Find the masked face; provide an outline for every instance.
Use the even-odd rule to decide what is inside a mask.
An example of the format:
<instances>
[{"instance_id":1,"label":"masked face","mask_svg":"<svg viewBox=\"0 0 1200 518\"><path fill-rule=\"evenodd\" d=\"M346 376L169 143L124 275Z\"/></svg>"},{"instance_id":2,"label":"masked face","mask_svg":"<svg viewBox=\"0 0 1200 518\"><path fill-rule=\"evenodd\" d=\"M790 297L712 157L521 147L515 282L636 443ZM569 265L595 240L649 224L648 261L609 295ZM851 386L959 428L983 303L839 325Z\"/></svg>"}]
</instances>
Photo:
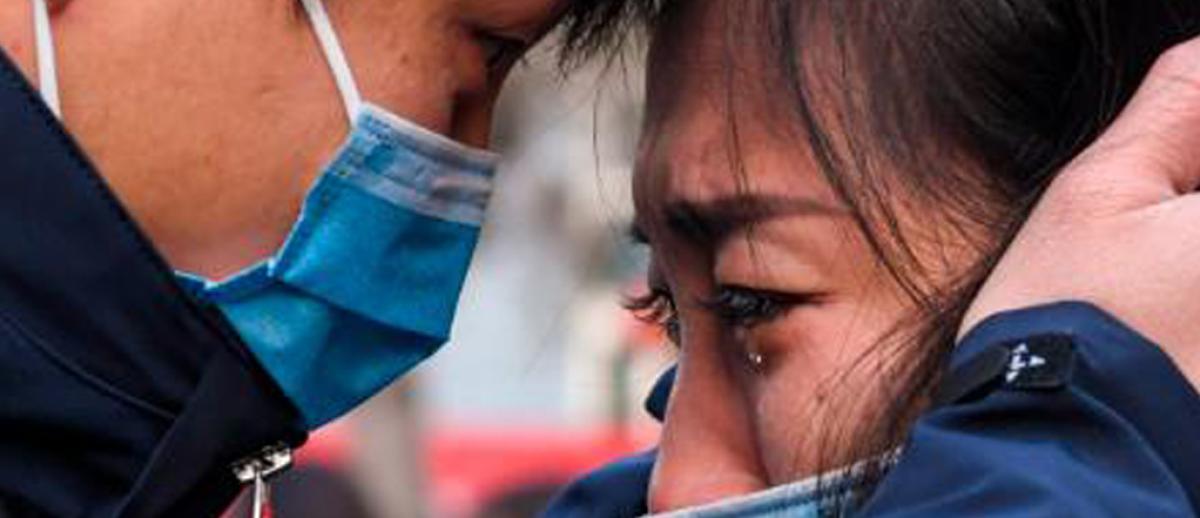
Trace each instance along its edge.
<instances>
[{"instance_id":1,"label":"masked face","mask_svg":"<svg viewBox=\"0 0 1200 518\"><path fill-rule=\"evenodd\" d=\"M487 151L464 144L380 105L378 98L361 87L363 75L350 59L344 36L322 0L301 0L300 4L343 105L346 131L334 157L322 168L282 246L238 274L217 281L196 271L180 275L196 296L219 307L251 350L313 429L341 415L435 352L446 340L490 191L497 157ZM59 101L53 32L45 0L33 0L41 95L55 114L70 116ZM503 74L526 44L511 49L500 40L486 45L486 68Z\"/></svg>"},{"instance_id":2,"label":"masked face","mask_svg":"<svg viewBox=\"0 0 1200 518\"><path fill-rule=\"evenodd\" d=\"M175 268L221 279L265 258L282 245L319 173L341 146L349 128L337 91L298 1L240 2L164 2L71 0L51 3L50 17L55 35L64 122L159 250ZM506 77L525 49L553 26L564 4L563 0L411 0L330 1L328 8L365 99L429 130L473 147L487 146L493 107ZM17 59L34 83L38 76L29 0L0 6L0 44Z\"/></svg>"},{"instance_id":3,"label":"masked face","mask_svg":"<svg viewBox=\"0 0 1200 518\"><path fill-rule=\"evenodd\" d=\"M651 489L650 505L656 512L708 503L790 483L855 461L837 455L855 437L855 427L880 409L880 373L888 372L888 361L874 349L906 312L906 299L878 260L848 209L834 192L787 118L795 113L762 88L765 58L755 45L721 35L738 34L724 24L731 18L718 2L698 2L673 13L656 34L649 72L649 108L635 182L637 225L652 250L656 291L670 294L679 328L679 369Z\"/></svg>"}]
</instances>

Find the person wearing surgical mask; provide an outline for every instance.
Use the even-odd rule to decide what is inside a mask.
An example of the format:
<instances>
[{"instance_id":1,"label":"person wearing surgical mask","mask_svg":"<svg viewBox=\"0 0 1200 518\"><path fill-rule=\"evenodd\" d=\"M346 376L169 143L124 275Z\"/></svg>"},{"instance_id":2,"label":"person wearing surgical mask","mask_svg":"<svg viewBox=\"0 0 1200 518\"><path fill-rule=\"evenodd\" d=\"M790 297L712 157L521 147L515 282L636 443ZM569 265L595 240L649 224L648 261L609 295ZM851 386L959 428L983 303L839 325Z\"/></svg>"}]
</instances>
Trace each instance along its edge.
<instances>
[{"instance_id":1,"label":"person wearing surgical mask","mask_svg":"<svg viewBox=\"0 0 1200 518\"><path fill-rule=\"evenodd\" d=\"M339 417L429 356L445 342L493 184L497 158L487 147L493 107L506 75L525 51L555 25L565 3L555 0L293 0L190 2L177 1L13 0L0 7L0 208L0 501L11 514L65 516L206 516L221 511L243 485L252 485L261 512L269 476L285 468L307 432Z\"/></svg>"},{"instance_id":2,"label":"person wearing surgical mask","mask_svg":"<svg viewBox=\"0 0 1200 518\"><path fill-rule=\"evenodd\" d=\"M604 49L606 35L619 44L630 27L648 30L647 107L633 182L636 211L633 234L651 253L646 291L629 305L645 318L664 327L678 361L647 406L665 422L657 451L616 463L571 485L546 512L548 517L661 515L665 518L1039 516L1197 516L1200 512L1200 329L1194 324L1200 313L1200 159L1200 2L1193 0L1016 0L1003 2L819 0L610 0L595 9L572 46L583 51Z\"/></svg>"}]
</instances>

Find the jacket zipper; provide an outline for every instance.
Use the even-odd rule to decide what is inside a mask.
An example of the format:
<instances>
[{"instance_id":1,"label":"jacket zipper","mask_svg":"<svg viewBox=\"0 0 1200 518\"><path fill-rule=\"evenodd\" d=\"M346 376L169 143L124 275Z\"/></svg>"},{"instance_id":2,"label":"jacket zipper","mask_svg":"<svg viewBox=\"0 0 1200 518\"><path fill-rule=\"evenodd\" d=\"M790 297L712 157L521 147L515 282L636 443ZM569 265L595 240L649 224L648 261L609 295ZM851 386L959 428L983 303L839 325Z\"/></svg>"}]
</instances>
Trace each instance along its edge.
<instances>
[{"instance_id":1,"label":"jacket zipper","mask_svg":"<svg viewBox=\"0 0 1200 518\"><path fill-rule=\"evenodd\" d=\"M233 473L240 483L244 485L253 484L252 518L268 518L270 514L270 499L269 488L267 484L270 478L290 468L293 463L292 449L285 444L279 443L262 449L257 453L239 460L232 465Z\"/></svg>"}]
</instances>

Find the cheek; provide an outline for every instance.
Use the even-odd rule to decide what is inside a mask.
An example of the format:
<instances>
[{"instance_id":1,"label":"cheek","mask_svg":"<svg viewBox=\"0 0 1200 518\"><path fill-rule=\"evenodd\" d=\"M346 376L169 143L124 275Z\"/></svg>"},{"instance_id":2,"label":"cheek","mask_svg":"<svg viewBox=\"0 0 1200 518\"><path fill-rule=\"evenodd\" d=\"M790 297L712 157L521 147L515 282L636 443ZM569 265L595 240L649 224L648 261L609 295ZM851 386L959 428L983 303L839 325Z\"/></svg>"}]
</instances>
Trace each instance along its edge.
<instances>
[{"instance_id":1,"label":"cheek","mask_svg":"<svg viewBox=\"0 0 1200 518\"><path fill-rule=\"evenodd\" d=\"M453 45L447 50L447 54L453 64L453 77L456 84L455 96L461 98L473 98L478 99L485 96L493 97L497 91L496 84L501 78L495 78L487 72L486 59L481 48L472 35L463 30L459 30L453 41Z\"/></svg>"},{"instance_id":2,"label":"cheek","mask_svg":"<svg viewBox=\"0 0 1200 518\"><path fill-rule=\"evenodd\" d=\"M753 402L758 442L765 469L773 484L782 484L847 464L851 459L844 458L842 453L856 435L857 428L872 416L879 403L878 386L880 371L876 350L882 335L900 316L893 304L877 305L868 300L854 302L833 303L798 310L779 323L758 331L756 337L769 351L770 364L766 373L747 379L748 393Z\"/></svg>"},{"instance_id":3,"label":"cheek","mask_svg":"<svg viewBox=\"0 0 1200 518\"><path fill-rule=\"evenodd\" d=\"M476 81L471 75L478 62L466 54L471 39L444 14L419 3L386 3L382 5L355 3L340 4L348 12L343 15L345 29L340 32L352 70L365 101L377 104L434 132L447 134L451 132L455 106L455 98L467 82Z\"/></svg>"},{"instance_id":4,"label":"cheek","mask_svg":"<svg viewBox=\"0 0 1200 518\"><path fill-rule=\"evenodd\" d=\"M447 135L451 132L458 93L464 89L464 84L471 81L472 67L475 61L463 51L468 48L466 38L459 37L446 28L439 33L431 33L420 48L413 49L398 60L386 81L385 87L391 85L392 101L424 120L419 121L428 128Z\"/></svg>"}]
</instances>

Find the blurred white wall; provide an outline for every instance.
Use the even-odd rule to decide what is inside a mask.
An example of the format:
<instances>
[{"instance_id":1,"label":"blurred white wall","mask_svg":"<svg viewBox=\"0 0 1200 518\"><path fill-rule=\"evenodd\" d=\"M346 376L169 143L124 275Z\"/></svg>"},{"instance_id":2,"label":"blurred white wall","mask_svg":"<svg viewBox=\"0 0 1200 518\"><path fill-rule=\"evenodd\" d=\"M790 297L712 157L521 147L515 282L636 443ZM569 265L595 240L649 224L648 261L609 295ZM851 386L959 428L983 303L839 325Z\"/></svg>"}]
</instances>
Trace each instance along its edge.
<instances>
[{"instance_id":1,"label":"blurred white wall","mask_svg":"<svg viewBox=\"0 0 1200 518\"><path fill-rule=\"evenodd\" d=\"M481 245L461 303L451 345L423 370L429 414L452 421L560 424L591 420L590 414L607 410L588 396L591 372L602 372L606 366L571 360L578 351L594 352L615 348L620 338L611 321L620 317L618 279L629 274L620 271L624 227L631 212L629 178L640 114L641 70L602 70L598 64L563 77L551 52L543 49L533 54L508 83L497 118L496 143L505 156Z\"/></svg>"}]
</instances>

